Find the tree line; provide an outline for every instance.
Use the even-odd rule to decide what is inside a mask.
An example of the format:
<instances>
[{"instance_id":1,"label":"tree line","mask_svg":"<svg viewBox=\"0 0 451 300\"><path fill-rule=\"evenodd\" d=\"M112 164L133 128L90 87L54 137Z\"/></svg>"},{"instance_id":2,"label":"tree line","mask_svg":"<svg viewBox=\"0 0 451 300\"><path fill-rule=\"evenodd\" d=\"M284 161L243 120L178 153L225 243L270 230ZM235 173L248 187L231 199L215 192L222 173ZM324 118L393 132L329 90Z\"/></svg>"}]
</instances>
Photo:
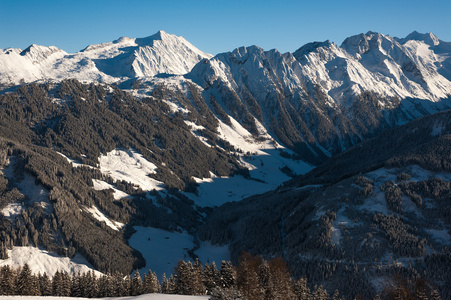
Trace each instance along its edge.
<instances>
[{"instance_id":1,"label":"tree line","mask_svg":"<svg viewBox=\"0 0 451 300\"><path fill-rule=\"evenodd\" d=\"M260 257L245 252L241 255L239 264L234 267L230 261L222 261L219 270L214 262L202 264L197 260L193 262L180 261L170 276L163 275L161 281L157 278L156 273L150 270L142 277L137 269L132 275L124 275L120 273L97 275L92 271L85 273L69 273L58 271L51 277L46 273L33 274L28 264L15 269L7 265L0 268L0 295L58 296L96 298L134 296L143 294L156 293L188 295L210 295L212 300L244 299L251 300L283 299L304 300L332 300L345 299L337 289L330 295L321 285L310 288L306 277L296 279L291 278L287 265L282 258L274 258L268 261ZM409 283L402 275L395 275L380 294L376 295L373 299L441 299L437 291L424 279L420 279L413 283ZM362 295L357 295L354 299L364 299Z\"/></svg>"}]
</instances>

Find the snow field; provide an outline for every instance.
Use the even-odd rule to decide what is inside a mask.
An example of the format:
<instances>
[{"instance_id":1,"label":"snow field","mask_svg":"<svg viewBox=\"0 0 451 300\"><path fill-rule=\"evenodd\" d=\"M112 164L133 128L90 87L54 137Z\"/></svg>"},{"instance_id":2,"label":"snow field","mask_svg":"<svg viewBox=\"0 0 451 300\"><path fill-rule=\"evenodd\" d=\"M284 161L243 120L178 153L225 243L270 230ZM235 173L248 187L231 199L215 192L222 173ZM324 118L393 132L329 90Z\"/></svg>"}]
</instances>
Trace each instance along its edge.
<instances>
[{"instance_id":1,"label":"snow field","mask_svg":"<svg viewBox=\"0 0 451 300\"><path fill-rule=\"evenodd\" d=\"M262 142L255 141L251 134L236 121L231 116L232 127L219 120L219 125L218 130L220 138L227 141L237 149L241 149L245 153L251 154L247 155L240 154L240 160L241 164L250 170L250 174L253 179L246 179L241 176L228 177L228 176L219 177L211 173L211 178L194 178L199 185L198 190L198 196L186 193L188 197L195 201L197 205L204 207L209 206L219 206L227 202L241 200L246 197L257 194L263 193L276 188L284 182L291 178L280 170L283 166L288 166L295 174L303 174L311 170L313 167L304 162L281 157L278 148L290 153L291 151L282 147L274 145L269 136L260 123L260 128L267 140ZM188 123L194 130L199 126Z\"/></svg>"},{"instance_id":2,"label":"snow field","mask_svg":"<svg viewBox=\"0 0 451 300\"><path fill-rule=\"evenodd\" d=\"M112 220L105 216L96 206L91 206L93 207L85 207L85 210L91 214L94 218L101 222L105 222L107 226L108 226L114 230L119 231L124 225L123 223Z\"/></svg>"},{"instance_id":3,"label":"snow field","mask_svg":"<svg viewBox=\"0 0 451 300\"><path fill-rule=\"evenodd\" d=\"M8 250L8 259L4 260L0 260L0 267L3 266L8 265L13 268L23 267L27 263L33 273L37 274L39 272L43 273L46 272L49 276L53 276L57 271L69 273L79 272L84 273L94 270L95 274L99 276L103 274L101 272L95 271L85 258L78 254L76 254L73 258L63 257L51 252L37 248L28 246L26 247L15 247L11 250Z\"/></svg>"},{"instance_id":4,"label":"snow field","mask_svg":"<svg viewBox=\"0 0 451 300\"><path fill-rule=\"evenodd\" d=\"M137 232L129 239L130 246L142 253L146 261L146 266L139 270L141 276L147 273L150 268L161 279L164 272L168 278L172 274L179 260L193 260L188 256L188 251L194 247L194 241L192 236L185 232L170 232L160 229L148 227L135 226L134 228ZM230 255L226 246L222 247L213 246L209 243L202 243L200 248L194 252L202 263L215 261L218 267L222 260L230 260Z\"/></svg>"},{"instance_id":5,"label":"snow field","mask_svg":"<svg viewBox=\"0 0 451 300\"><path fill-rule=\"evenodd\" d=\"M147 175L156 173L157 166L148 161L139 153L132 149L126 150L116 149L99 158L101 172L110 176L116 180L123 180L139 186L143 191L158 190L163 190L164 183L151 178Z\"/></svg>"},{"instance_id":6,"label":"snow field","mask_svg":"<svg viewBox=\"0 0 451 300\"><path fill-rule=\"evenodd\" d=\"M117 200L125 197L129 197L130 195L114 187L113 185L109 184L106 182L96 179L92 179L93 183L93 186L95 190L99 190L112 189L114 190L113 197Z\"/></svg>"},{"instance_id":7,"label":"snow field","mask_svg":"<svg viewBox=\"0 0 451 300\"><path fill-rule=\"evenodd\" d=\"M27 197L29 204L38 203L42 207L50 212L51 208L50 202L48 196L48 191L41 185L36 185L35 181L35 177L29 174L25 173L23 178L17 185L18 190L25 196ZM4 208L2 210L3 215L13 220L16 216L20 215L24 207L21 203L10 203ZM15 158L11 158L11 160L6 168L2 170L0 170L6 177L10 179L14 178L13 167L15 162Z\"/></svg>"}]
</instances>

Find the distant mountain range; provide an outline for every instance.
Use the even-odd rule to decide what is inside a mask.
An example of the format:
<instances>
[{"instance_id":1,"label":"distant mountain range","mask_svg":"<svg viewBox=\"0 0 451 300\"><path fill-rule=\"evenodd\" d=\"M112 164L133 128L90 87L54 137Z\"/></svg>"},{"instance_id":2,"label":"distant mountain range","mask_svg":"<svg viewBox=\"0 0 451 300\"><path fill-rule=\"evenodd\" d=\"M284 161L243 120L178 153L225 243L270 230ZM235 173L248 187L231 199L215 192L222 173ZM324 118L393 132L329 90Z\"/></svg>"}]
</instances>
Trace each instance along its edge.
<instances>
[{"instance_id":1,"label":"distant mountain range","mask_svg":"<svg viewBox=\"0 0 451 300\"><path fill-rule=\"evenodd\" d=\"M372 32L349 37L339 46L331 41L308 43L292 53L281 53L276 50L265 51L257 46L238 48L231 52L219 54L213 57L197 49L183 38L160 31L151 37L134 39L123 37L113 42L91 45L76 54L69 54L57 48L33 45L23 51L19 49L5 49L0 52L0 80L4 85L41 80L61 80L71 78L84 82L122 83L122 87L133 81L155 83L176 81L180 84L194 83L209 107L223 122L229 123L224 114L231 116L243 125L253 136L268 133L280 143L303 155L307 161L316 164L333 154L341 151L382 129L400 125L419 117L448 108L451 88L451 43L440 41L433 33L425 34L413 33L402 39ZM148 87L141 90L144 94L152 89Z\"/></svg>"},{"instance_id":2,"label":"distant mountain range","mask_svg":"<svg viewBox=\"0 0 451 300\"><path fill-rule=\"evenodd\" d=\"M352 299L360 293L370 298L383 290L382 281L398 272L410 280L423 277L432 283L446 299L450 294L449 264L436 265L438 261L450 261L450 175L451 43L442 41L434 35L414 32L401 39L373 32L348 37L340 46L330 41L309 43L292 52L266 51L256 46L242 47L215 56L202 52L183 38L161 31L146 38L120 38L113 42L91 45L72 55L53 46L32 45L24 50L12 48L0 50L0 226L0 258L12 253L12 248L36 246L71 257L82 254L94 269L102 272L156 269L160 272L170 272L180 257L174 255L162 266L156 263L163 258L150 249L157 240L162 253L176 247L185 258L237 260L243 250L269 258L284 256L294 276L307 276L312 284L323 284L331 293L337 288ZM352 290L343 285L343 278L359 287Z\"/></svg>"}]
</instances>

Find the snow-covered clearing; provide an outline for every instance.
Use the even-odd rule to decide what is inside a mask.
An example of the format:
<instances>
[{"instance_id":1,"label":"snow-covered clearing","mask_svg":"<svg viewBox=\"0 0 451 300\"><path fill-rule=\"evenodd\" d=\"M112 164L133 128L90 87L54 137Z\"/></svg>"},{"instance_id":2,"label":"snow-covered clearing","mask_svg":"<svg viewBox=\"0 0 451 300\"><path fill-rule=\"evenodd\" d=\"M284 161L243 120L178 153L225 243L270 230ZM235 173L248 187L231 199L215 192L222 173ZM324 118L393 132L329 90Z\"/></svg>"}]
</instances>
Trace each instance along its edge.
<instances>
[{"instance_id":1,"label":"snow-covered clearing","mask_svg":"<svg viewBox=\"0 0 451 300\"><path fill-rule=\"evenodd\" d=\"M173 273L178 261L182 259L186 261L191 260L188 254L188 250L192 249L194 245L193 237L185 232L170 232L160 229L137 226L133 228L137 231L129 240L130 246L142 253L146 261L146 266L138 271L141 275L146 274L150 268L160 279L164 272L168 276ZM230 260L230 255L226 246L222 247L217 247L213 246L209 243L201 243L201 247L194 253L199 256L199 259L202 263L215 261L217 265L223 260Z\"/></svg>"},{"instance_id":2,"label":"snow-covered clearing","mask_svg":"<svg viewBox=\"0 0 451 300\"><path fill-rule=\"evenodd\" d=\"M71 259L67 257L63 257L51 252L37 248L29 246L25 247L15 247L11 250L8 250L8 259L4 260L0 260L0 266L8 265L14 268L18 268L20 266L24 266L26 262L33 273L46 272L49 276L53 276L57 271L71 273L76 272L85 273L89 271L94 270L90 264L86 260L86 259L79 254L77 254ZM95 271L96 275L101 275L101 272Z\"/></svg>"},{"instance_id":3,"label":"snow-covered clearing","mask_svg":"<svg viewBox=\"0 0 451 300\"><path fill-rule=\"evenodd\" d=\"M143 190L147 191L155 189L156 190L162 190L164 183L151 178L147 175L156 173L157 166L148 161L139 153L132 149L126 150L116 149L104 155L100 156L99 160L100 162L100 168L101 172L110 176L116 180L123 180L139 186Z\"/></svg>"},{"instance_id":4,"label":"snow-covered clearing","mask_svg":"<svg viewBox=\"0 0 451 300\"><path fill-rule=\"evenodd\" d=\"M9 203L8 205L1 210L1 212L4 216L8 218L12 221L16 218L15 217L20 215L21 213L25 208L21 203Z\"/></svg>"},{"instance_id":5,"label":"snow-covered clearing","mask_svg":"<svg viewBox=\"0 0 451 300\"><path fill-rule=\"evenodd\" d=\"M25 172L21 181L16 182L16 186L23 195L27 197L27 204L37 203L49 212L51 212L52 208L48 196L48 191L41 185L37 185L35 181L35 177ZM24 207L21 203L9 203L6 207L2 209L3 216L13 219L18 215L19 215ZM14 181L15 178L13 169L14 171L15 158L11 156L9 164L6 168L0 171L9 179Z\"/></svg>"},{"instance_id":6,"label":"snow-covered clearing","mask_svg":"<svg viewBox=\"0 0 451 300\"><path fill-rule=\"evenodd\" d=\"M92 179L93 183L93 186L95 190L101 190L110 189L114 190L113 197L117 200L129 196L128 194L116 188L112 185L104 181L96 179Z\"/></svg>"},{"instance_id":7,"label":"snow-covered clearing","mask_svg":"<svg viewBox=\"0 0 451 300\"><path fill-rule=\"evenodd\" d=\"M218 126L219 137L245 153L240 155L240 160L241 164L249 169L250 173L251 179L246 179L241 176L227 177L219 177L212 174L211 178L195 178L196 182L199 183L198 191L198 195L186 194L200 206L218 206L231 201L239 201L246 197L257 194L263 193L276 188L281 184L291 178L280 170L282 167L286 166L297 174L305 174L314 167L302 161L296 161L281 156L279 149L291 154L291 151L275 144L260 124L259 128L266 140L262 141L256 141L249 132L240 125L237 121L230 117L232 127L219 120L219 128ZM189 124L195 131L197 127L190 123Z\"/></svg>"},{"instance_id":8,"label":"snow-covered clearing","mask_svg":"<svg viewBox=\"0 0 451 300\"><path fill-rule=\"evenodd\" d=\"M451 245L451 237L447 230L428 229L425 230L430 234L432 238L443 244Z\"/></svg>"},{"instance_id":9,"label":"snow-covered clearing","mask_svg":"<svg viewBox=\"0 0 451 300\"><path fill-rule=\"evenodd\" d=\"M85 207L86 211L90 213L94 218L101 222L105 222L107 226L108 226L114 230L119 231L124 225L123 223L112 220L105 216L96 206L91 206L93 207Z\"/></svg>"},{"instance_id":10,"label":"snow-covered clearing","mask_svg":"<svg viewBox=\"0 0 451 300\"><path fill-rule=\"evenodd\" d=\"M210 298L210 296L194 296L180 295L158 294L144 294L144 295L124 297L112 297L106 299L112 300L205 300ZM63 299L70 300L85 300L88 298L68 297L64 297L42 296L0 296L0 300L10 300L8 299L15 300L65 300ZM98 299L104 299L106 298L89 298L93 300Z\"/></svg>"}]
</instances>

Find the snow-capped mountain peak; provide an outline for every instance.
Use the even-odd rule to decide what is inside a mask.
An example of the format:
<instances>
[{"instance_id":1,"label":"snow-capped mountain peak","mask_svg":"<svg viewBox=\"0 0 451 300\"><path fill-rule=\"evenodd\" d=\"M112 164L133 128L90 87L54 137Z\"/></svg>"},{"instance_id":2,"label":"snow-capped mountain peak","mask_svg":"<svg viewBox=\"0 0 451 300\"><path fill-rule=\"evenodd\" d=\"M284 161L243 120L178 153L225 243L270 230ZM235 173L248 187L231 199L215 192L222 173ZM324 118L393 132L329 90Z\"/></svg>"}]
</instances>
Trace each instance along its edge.
<instances>
[{"instance_id":1,"label":"snow-capped mountain peak","mask_svg":"<svg viewBox=\"0 0 451 300\"><path fill-rule=\"evenodd\" d=\"M303 56L307 55L312 52L318 49L319 48L328 48L334 46L332 45L336 45L334 43L328 40L327 40L323 42L321 42L317 41L309 43L301 47L293 53L295 57L299 58Z\"/></svg>"},{"instance_id":2,"label":"snow-capped mountain peak","mask_svg":"<svg viewBox=\"0 0 451 300\"><path fill-rule=\"evenodd\" d=\"M135 41L138 46L134 51L134 59L132 63L132 67L135 77L150 77L162 73L182 75L188 73L202 58L211 58L212 55L202 52L182 37L170 34L160 30L160 31L153 35L145 38L136 39Z\"/></svg>"},{"instance_id":3,"label":"snow-capped mountain peak","mask_svg":"<svg viewBox=\"0 0 451 300\"><path fill-rule=\"evenodd\" d=\"M33 44L21 52L20 53L21 56L24 56L28 58L35 64L39 63L56 54L59 58L65 55L67 53L62 50L54 46L49 46L49 47Z\"/></svg>"},{"instance_id":4,"label":"snow-capped mountain peak","mask_svg":"<svg viewBox=\"0 0 451 300\"><path fill-rule=\"evenodd\" d=\"M143 38L136 38L122 37L114 41L90 45L79 52L69 55L65 52L53 46L48 47L36 45L32 45L23 51L19 49L5 49L0 54L0 77L2 82L17 83L22 79L27 82L43 79L51 79L58 80L70 77L83 81L102 81L110 83L137 77L152 77L162 73L182 75L188 73L201 59L213 57L201 51L183 38L160 30L156 34Z\"/></svg>"},{"instance_id":5,"label":"snow-capped mountain peak","mask_svg":"<svg viewBox=\"0 0 451 300\"><path fill-rule=\"evenodd\" d=\"M437 36L432 33L427 33L423 34L416 31L414 31L408 35L404 38L402 39L398 39L398 41L402 44L406 43L408 41L412 40L421 41L430 46L436 46L440 44L440 41Z\"/></svg>"}]
</instances>

